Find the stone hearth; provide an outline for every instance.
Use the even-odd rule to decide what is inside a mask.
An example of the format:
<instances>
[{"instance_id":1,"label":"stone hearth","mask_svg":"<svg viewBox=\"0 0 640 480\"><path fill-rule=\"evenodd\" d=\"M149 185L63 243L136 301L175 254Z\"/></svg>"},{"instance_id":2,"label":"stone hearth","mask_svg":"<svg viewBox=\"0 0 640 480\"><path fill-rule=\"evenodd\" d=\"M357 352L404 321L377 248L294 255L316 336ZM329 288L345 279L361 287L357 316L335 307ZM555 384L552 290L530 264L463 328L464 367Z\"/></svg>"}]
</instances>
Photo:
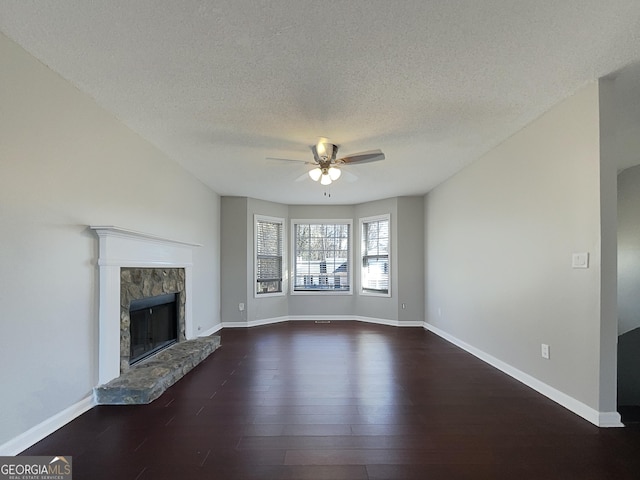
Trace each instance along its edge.
<instances>
[{"instance_id":1,"label":"stone hearth","mask_svg":"<svg viewBox=\"0 0 640 480\"><path fill-rule=\"evenodd\" d=\"M131 367L117 378L94 389L95 403L101 405L117 405L148 404L157 398L192 369L204 360L220 346L220 337L212 335L178 343L147 359Z\"/></svg>"}]
</instances>

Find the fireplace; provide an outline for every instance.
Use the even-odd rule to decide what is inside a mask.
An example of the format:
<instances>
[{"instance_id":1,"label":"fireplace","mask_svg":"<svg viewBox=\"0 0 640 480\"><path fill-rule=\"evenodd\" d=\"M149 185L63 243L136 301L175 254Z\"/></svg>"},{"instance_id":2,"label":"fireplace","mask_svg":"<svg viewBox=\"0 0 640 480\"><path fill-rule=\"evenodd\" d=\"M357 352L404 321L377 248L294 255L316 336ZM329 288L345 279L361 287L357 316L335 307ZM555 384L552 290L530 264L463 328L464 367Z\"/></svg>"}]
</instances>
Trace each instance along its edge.
<instances>
[{"instance_id":1,"label":"fireplace","mask_svg":"<svg viewBox=\"0 0 640 480\"><path fill-rule=\"evenodd\" d=\"M130 366L164 349L178 341L178 311L177 294L173 293L132 301L129 308L130 326L130 349L129 362Z\"/></svg>"},{"instance_id":2,"label":"fireplace","mask_svg":"<svg viewBox=\"0 0 640 480\"><path fill-rule=\"evenodd\" d=\"M130 230L115 226L90 226L98 236L99 296L99 338L98 361L98 384L106 384L129 368L130 350L130 324L129 309L131 301L172 293L177 294L178 312L177 341L196 338L196 329L193 323L192 306L193 250L202 245L159 237L151 234ZM150 274L147 278L137 276Z\"/></svg>"}]
</instances>

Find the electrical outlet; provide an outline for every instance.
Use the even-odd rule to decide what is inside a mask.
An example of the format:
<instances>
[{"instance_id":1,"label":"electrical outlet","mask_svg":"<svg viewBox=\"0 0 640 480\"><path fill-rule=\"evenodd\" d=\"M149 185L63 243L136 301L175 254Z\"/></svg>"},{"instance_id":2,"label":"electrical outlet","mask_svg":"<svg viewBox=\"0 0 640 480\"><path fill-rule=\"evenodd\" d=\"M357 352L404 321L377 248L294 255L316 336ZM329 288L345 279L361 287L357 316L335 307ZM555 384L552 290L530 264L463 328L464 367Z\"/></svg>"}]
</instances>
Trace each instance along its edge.
<instances>
[{"instance_id":1,"label":"electrical outlet","mask_svg":"<svg viewBox=\"0 0 640 480\"><path fill-rule=\"evenodd\" d=\"M245 304L243 303L239 303L238 305L239 311L244 311L245 308Z\"/></svg>"},{"instance_id":2,"label":"electrical outlet","mask_svg":"<svg viewBox=\"0 0 640 480\"><path fill-rule=\"evenodd\" d=\"M550 348L548 344L541 344L541 354L542 358L549 359L550 357Z\"/></svg>"}]
</instances>

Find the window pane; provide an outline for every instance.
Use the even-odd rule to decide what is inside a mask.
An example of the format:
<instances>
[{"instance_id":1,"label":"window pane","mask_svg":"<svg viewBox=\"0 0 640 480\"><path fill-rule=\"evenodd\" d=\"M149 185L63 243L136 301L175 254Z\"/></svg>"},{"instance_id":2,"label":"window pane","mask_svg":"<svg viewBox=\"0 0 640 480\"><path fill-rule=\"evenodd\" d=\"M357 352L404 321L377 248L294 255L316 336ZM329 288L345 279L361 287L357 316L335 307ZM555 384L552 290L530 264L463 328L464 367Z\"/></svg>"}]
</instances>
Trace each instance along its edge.
<instances>
[{"instance_id":1,"label":"window pane","mask_svg":"<svg viewBox=\"0 0 640 480\"><path fill-rule=\"evenodd\" d=\"M259 282L258 287L258 293L277 293L282 291L281 285L281 281L262 281L264 282Z\"/></svg>"},{"instance_id":2,"label":"window pane","mask_svg":"<svg viewBox=\"0 0 640 480\"><path fill-rule=\"evenodd\" d=\"M362 278L363 288L366 291L376 291L386 293L389 287L389 269L388 258L370 257L364 257L363 262Z\"/></svg>"},{"instance_id":3,"label":"window pane","mask_svg":"<svg viewBox=\"0 0 640 480\"><path fill-rule=\"evenodd\" d=\"M261 220L263 219L256 219L256 250L257 254L256 263L256 293L260 294L265 293L273 293L282 291L283 228L283 222Z\"/></svg>"},{"instance_id":4,"label":"window pane","mask_svg":"<svg viewBox=\"0 0 640 480\"><path fill-rule=\"evenodd\" d=\"M389 252L388 248L389 246L389 242L388 238L382 239L382 237L379 241L378 248L378 253L383 253L388 254Z\"/></svg>"},{"instance_id":5,"label":"window pane","mask_svg":"<svg viewBox=\"0 0 640 480\"><path fill-rule=\"evenodd\" d=\"M294 291L350 291L348 255L349 249L349 224L296 224L294 228L296 246L294 272Z\"/></svg>"},{"instance_id":6,"label":"window pane","mask_svg":"<svg viewBox=\"0 0 640 480\"><path fill-rule=\"evenodd\" d=\"M382 219L362 223L362 267L361 274L362 290L365 292L384 293L388 293L389 289L389 223L388 219Z\"/></svg>"},{"instance_id":7,"label":"window pane","mask_svg":"<svg viewBox=\"0 0 640 480\"><path fill-rule=\"evenodd\" d=\"M325 226L323 225L309 225L310 236L318 238L320 238L324 237Z\"/></svg>"},{"instance_id":8,"label":"window pane","mask_svg":"<svg viewBox=\"0 0 640 480\"><path fill-rule=\"evenodd\" d=\"M281 270L282 261L281 257L258 257L257 266L258 279L278 279L282 277Z\"/></svg>"}]
</instances>

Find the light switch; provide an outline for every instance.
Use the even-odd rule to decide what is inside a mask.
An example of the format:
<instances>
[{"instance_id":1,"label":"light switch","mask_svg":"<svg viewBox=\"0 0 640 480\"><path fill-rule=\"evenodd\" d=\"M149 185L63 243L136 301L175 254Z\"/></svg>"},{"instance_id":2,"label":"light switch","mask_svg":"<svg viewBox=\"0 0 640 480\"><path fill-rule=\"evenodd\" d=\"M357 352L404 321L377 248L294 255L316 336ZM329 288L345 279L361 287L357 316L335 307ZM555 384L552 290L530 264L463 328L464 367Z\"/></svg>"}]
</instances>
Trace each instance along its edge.
<instances>
[{"instance_id":1,"label":"light switch","mask_svg":"<svg viewBox=\"0 0 640 480\"><path fill-rule=\"evenodd\" d=\"M572 268L589 268L589 252L583 252L581 253L573 253L572 258Z\"/></svg>"},{"instance_id":2,"label":"light switch","mask_svg":"<svg viewBox=\"0 0 640 480\"><path fill-rule=\"evenodd\" d=\"M550 359L550 348L548 344L541 344L541 354L542 358L546 359Z\"/></svg>"}]
</instances>

